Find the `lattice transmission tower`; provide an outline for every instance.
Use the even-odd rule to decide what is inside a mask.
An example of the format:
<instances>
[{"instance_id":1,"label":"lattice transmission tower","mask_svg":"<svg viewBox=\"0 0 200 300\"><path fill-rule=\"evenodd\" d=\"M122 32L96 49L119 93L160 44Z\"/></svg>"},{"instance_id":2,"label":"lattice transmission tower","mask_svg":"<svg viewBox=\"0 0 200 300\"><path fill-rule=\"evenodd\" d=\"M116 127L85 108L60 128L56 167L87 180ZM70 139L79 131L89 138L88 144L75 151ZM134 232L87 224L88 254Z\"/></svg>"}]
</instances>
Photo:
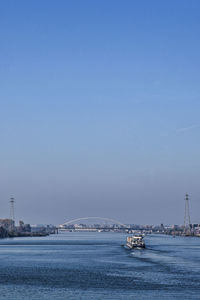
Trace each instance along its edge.
<instances>
[{"instance_id":1,"label":"lattice transmission tower","mask_svg":"<svg viewBox=\"0 0 200 300\"><path fill-rule=\"evenodd\" d=\"M184 229L186 233L187 229L191 234L191 224L190 215L189 200L189 196L186 192L185 199L185 208L184 223Z\"/></svg>"},{"instance_id":2,"label":"lattice transmission tower","mask_svg":"<svg viewBox=\"0 0 200 300\"><path fill-rule=\"evenodd\" d=\"M12 196L10 199L10 219L14 221L15 219L14 204L15 200Z\"/></svg>"}]
</instances>

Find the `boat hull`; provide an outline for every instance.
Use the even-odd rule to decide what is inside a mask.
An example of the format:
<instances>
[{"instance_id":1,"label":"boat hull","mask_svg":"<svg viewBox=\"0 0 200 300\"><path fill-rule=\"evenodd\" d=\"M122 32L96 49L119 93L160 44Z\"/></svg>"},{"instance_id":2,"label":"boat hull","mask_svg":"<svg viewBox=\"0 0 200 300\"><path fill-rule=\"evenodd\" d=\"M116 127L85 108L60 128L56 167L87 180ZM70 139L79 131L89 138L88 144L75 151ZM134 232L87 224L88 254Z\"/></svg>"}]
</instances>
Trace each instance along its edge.
<instances>
[{"instance_id":1,"label":"boat hull","mask_svg":"<svg viewBox=\"0 0 200 300\"><path fill-rule=\"evenodd\" d=\"M126 248L130 250L135 249L142 249L146 248L145 245L132 245L126 244L125 247Z\"/></svg>"}]
</instances>

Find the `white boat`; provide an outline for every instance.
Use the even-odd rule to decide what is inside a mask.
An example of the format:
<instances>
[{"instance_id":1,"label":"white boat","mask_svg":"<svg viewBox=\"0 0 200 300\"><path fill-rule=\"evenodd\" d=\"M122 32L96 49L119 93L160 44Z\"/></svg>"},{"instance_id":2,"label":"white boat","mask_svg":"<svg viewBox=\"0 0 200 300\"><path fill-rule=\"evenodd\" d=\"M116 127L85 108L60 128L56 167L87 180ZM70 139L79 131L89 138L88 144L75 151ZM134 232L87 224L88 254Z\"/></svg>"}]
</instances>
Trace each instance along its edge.
<instances>
[{"instance_id":1,"label":"white boat","mask_svg":"<svg viewBox=\"0 0 200 300\"><path fill-rule=\"evenodd\" d=\"M133 235L135 236L131 236L127 237L126 245L125 245L128 249L139 248L145 248L145 243L143 239L143 235Z\"/></svg>"}]
</instances>

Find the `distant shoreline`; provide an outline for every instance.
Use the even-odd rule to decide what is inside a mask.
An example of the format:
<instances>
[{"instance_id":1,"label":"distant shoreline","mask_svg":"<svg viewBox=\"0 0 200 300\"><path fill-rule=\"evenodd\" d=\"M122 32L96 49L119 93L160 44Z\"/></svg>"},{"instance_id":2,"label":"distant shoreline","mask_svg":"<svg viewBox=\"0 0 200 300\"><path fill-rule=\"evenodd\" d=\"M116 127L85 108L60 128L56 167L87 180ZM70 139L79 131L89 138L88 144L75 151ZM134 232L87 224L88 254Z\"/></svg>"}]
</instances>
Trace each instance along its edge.
<instances>
[{"instance_id":1,"label":"distant shoreline","mask_svg":"<svg viewBox=\"0 0 200 300\"><path fill-rule=\"evenodd\" d=\"M10 238L21 237L41 237L48 236L51 234L47 233L9 233L9 235L7 236L0 237L0 239Z\"/></svg>"}]
</instances>

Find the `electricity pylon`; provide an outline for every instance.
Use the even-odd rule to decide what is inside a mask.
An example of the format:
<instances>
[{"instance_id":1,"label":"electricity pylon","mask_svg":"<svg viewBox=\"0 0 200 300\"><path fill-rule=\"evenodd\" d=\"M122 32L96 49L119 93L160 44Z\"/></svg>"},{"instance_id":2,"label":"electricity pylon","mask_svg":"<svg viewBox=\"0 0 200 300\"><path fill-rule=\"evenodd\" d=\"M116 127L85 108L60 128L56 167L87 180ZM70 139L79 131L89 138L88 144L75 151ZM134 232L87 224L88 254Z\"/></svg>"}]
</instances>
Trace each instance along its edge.
<instances>
[{"instance_id":1,"label":"electricity pylon","mask_svg":"<svg viewBox=\"0 0 200 300\"><path fill-rule=\"evenodd\" d=\"M186 234L186 230L187 232L188 230L191 235L191 223L190 216L189 201L189 196L186 192L185 199L185 208L184 223L184 230Z\"/></svg>"},{"instance_id":2,"label":"electricity pylon","mask_svg":"<svg viewBox=\"0 0 200 300\"><path fill-rule=\"evenodd\" d=\"M10 200L10 219L14 221L15 219L14 207L14 203L15 201L13 197L11 197Z\"/></svg>"}]
</instances>

